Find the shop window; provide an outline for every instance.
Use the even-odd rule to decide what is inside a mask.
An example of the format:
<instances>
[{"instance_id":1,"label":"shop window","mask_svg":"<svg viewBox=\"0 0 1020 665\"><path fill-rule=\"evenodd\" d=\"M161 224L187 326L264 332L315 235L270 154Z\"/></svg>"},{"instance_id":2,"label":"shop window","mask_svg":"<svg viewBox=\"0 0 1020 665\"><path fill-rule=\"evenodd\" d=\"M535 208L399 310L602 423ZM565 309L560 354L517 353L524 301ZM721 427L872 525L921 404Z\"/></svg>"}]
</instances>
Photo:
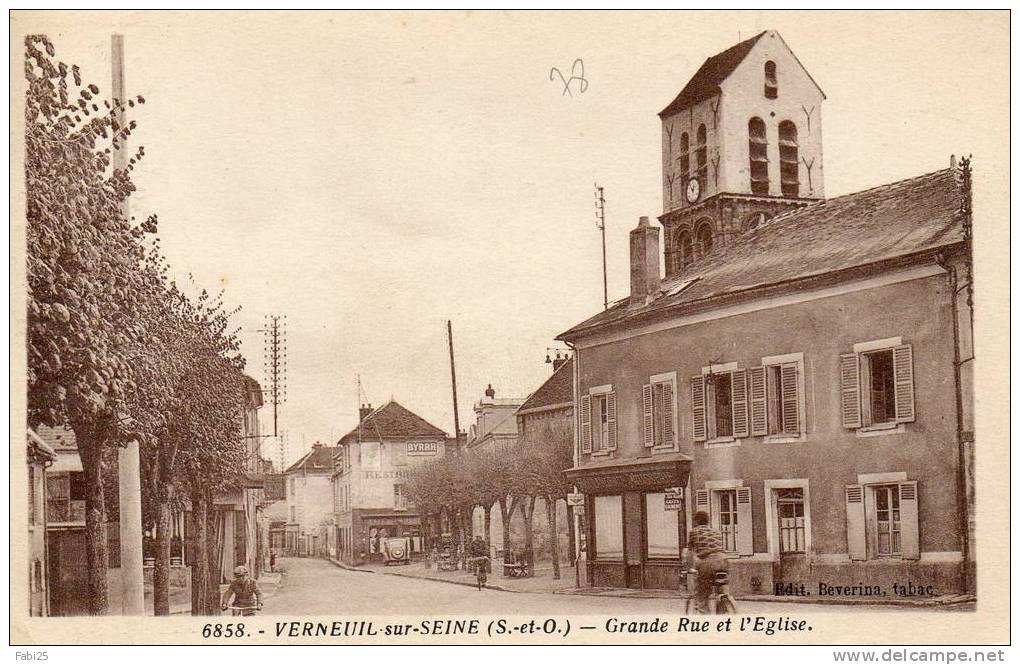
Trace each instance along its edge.
<instances>
[{"instance_id":1,"label":"shop window","mask_svg":"<svg viewBox=\"0 0 1020 665\"><path fill-rule=\"evenodd\" d=\"M917 482L913 481L850 485L846 486L847 536L850 559L855 560L888 558L919 559L918 504Z\"/></svg>"},{"instance_id":2,"label":"shop window","mask_svg":"<svg viewBox=\"0 0 1020 665\"><path fill-rule=\"evenodd\" d=\"M783 196L794 197L799 196L799 151L796 125L791 121L786 120L779 124L779 138L781 189Z\"/></svg>"},{"instance_id":3,"label":"shop window","mask_svg":"<svg viewBox=\"0 0 1020 665\"><path fill-rule=\"evenodd\" d=\"M609 496L596 496L594 500L595 516L595 541L596 559L614 559L619 560L623 558L623 527L622 498L619 494Z\"/></svg>"},{"instance_id":4,"label":"shop window","mask_svg":"<svg viewBox=\"0 0 1020 665\"><path fill-rule=\"evenodd\" d=\"M646 554L648 558L666 558L679 559L681 551L679 519L680 512L676 509L666 509L666 493L650 493L645 495L645 504L647 543L647 549Z\"/></svg>"},{"instance_id":5,"label":"shop window","mask_svg":"<svg viewBox=\"0 0 1020 665\"><path fill-rule=\"evenodd\" d=\"M859 429L885 429L915 420L914 385L911 345L901 345L897 339L856 345L856 353L840 355L841 408L844 427Z\"/></svg>"},{"instance_id":6,"label":"shop window","mask_svg":"<svg viewBox=\"0 0 1020 665\"><path fill-rule=\"evenodd\" d=\"M769 195L768 155L768 144L765 122L760 117L754 117L749 120L748 128L750 179L751 193L758 195Z\"/></svg>"},{"instance_id":7,"label":"shop window","mask_svg":"<svg viewBox=\"0 0 1020 665\"><path fill-rule=\"evenodd\" d=\"M602 387L598 389L592 389L591 394L581 396L581 444L583 453L607 453L615 450L617 446L616 401L615 392Z\"/></svg>"},{"instance_id":8,"label":"shop window","mask_svg":"<svg viewBox=\"0 0 1020 665\"><path fill-rule=\"evenodd\" d=\"M676 445L675 396L675 373L653 376L650 383L643 386L642 391L643 419L643 442L646 447L675 449Z\"/></svg>"},{"instance_id":9,"label":"shop window","mask_svg":"<svg viewBox=\"0 0 1020 665\"><path fill-rule=\"evenodd\" d=\"M703 187L707 186L707 132L705 124L701 124L698 128L697 133L697 141L696 158L697 168L696 175Z\"/></svg>"},{"instance_id":10,"label":"shop window","mask_svg":"<svg viewBox=\"0 0 1020 665\"><path fill-rule=\"evenodd\" d=\"M764 66L764 96L769 99L776 99L778 96L777 71L776 63L773 61L767 61Z\"/></svg>"}]
</instances>

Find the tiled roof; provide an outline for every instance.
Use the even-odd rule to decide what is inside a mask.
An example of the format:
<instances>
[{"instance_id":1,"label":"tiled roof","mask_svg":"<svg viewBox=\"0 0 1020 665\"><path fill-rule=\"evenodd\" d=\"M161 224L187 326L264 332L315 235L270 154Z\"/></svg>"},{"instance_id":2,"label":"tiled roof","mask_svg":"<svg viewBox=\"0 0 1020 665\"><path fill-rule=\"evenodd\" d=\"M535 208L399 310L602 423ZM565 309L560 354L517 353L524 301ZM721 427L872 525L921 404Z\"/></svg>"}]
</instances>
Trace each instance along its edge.
<instances>
[{"instance_id":1,"label":"tiled roof","mask_svg":"<svg viewBox=\"0 0 1020 665\"><path fill-rule=\"evenodd\" d=\"M687 108L703 100L712 97L720 92L719 86L736 68L744 59L756 43L766 33L764 31L733 46L707 59L677 96L659 115L667 116L679 110Z\"/></svg>"},{"instance_id":2,"label":"tiled roof","mask_svg":"<svg viewBox=\"0 0 1020 665\"><path fill-rule=\"evenodd\" d=\"M331 471L333 467L333 456L337 453L338 448L330 446L316 445L306 454L287 469L284 473L289 473L301 470L322 470Z\"/></svg>"},{"instance_id":3,"label":"tiled roof","mask_svg":"<svg viewBox=\"0 0 1020 665\"><path fill-rule=\"evenodd\" d=\"M524 412L530 409L573 402L573 358L571 357L560 366L518 409L518 413Z\"/></svg>"},{"instance_id":4,"label":"tiled roof","mask_svg":"<svg viewBox=\"0 0 1020 665\"><path fill-rule=\"evenodd\" d=\"M77 448L76 439L74 431L69 428L61 427L52 427L41 425L35 429L36 434L52 449L62 449Z\"/></svg>"},{"instance_id":5,"label":"tiled roof","mask_svg":"<svg viewBox=\"0 0 1020 665\"><path fill-rule=\"evenodd\" d=\"M363 420L359 425L338 441L338 445L348 443L359 440L359 429L361 433L361 438L368 440L378 440L382 438L417 437L441 437L445 439L446 433L404 407L392 400L383 406L376 409Z\"/></svg>"},{"instance_id":6,"label":"tiled roof","mask_svg":"<svg viewBox=\"0 0 1020 665\"><path fill-rule=\"evenodd\" d=\"M601 326L665 310L677 313L712 304L712 300L764 287L793 283L809 278L879 263L945 247L963 241L963 232L959 212L962 198L961 173L958 169L947 169L816 203L779 216L717 248L661 284L659 295L645 306L630 308L628 298L566 331L558 339L572 339Z\"/></svg>"}]
</instances>

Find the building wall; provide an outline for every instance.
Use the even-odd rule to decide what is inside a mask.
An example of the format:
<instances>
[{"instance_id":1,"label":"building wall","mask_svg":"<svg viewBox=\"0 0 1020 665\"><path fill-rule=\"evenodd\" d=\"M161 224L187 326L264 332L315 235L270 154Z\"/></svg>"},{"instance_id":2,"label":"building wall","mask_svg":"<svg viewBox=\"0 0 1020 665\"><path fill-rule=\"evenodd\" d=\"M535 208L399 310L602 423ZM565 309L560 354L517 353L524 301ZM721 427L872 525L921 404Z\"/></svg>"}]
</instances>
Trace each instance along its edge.
<instances>
[{"instance_id":1,"label":"building wall","mask_svg":"<svg viewBox=\"0 0 1020 665\"><path fill-rule=\"evenodd\" d=\"M706 128L707 170L709 175L702 184L700 201L725 190L723 173L715 168L716 160L724 153L723 144L725 137L719 124L716 112L719 98L715 97L698 103L692 107L662 118L662 149L663 207L664 212L688 206L684 193L684 175L681 170L681 137L685 131L689 137L689 151L690 165L688 173L692 177L697 169L697 128L703 123Z\"/></svg>"},{"instance_id":2,"label":"building wall","mask_svg":"<svg viewBox=\"0 0 1020 665\"><path fill-rule=\"evenodd\" d=\"M611 383L617 396L618 449L615 456L633 458L650 455L641 439L641 388L654 374L677 371L678 449L694 458L689 487L702 489L707 481L740 479L752 492L753 548L757 558L768 559L765 511L765 480L803 478L810 482L811 554L819 562L848 563L845 485L858 482L858 474L902 471L917 482L921 560L954 559L961 546L957 498L957 453L953 383L952 317L946 277L936 276L656 332L580 350L577 357L580 366L579 391L583 396L590 387ZM737 362L743 368L761 365L761 357L803 352L806 435L804 442L766 443L762 437L748 437L721 448L693 442L690 379L709 363ZM904 424L901 432L865 437L841 426L839 354L851 352L855 343L898 336L913 347L916 422ZM592 461L591 455L578 455L581 465Z\"/></svg>"}]
</instances>

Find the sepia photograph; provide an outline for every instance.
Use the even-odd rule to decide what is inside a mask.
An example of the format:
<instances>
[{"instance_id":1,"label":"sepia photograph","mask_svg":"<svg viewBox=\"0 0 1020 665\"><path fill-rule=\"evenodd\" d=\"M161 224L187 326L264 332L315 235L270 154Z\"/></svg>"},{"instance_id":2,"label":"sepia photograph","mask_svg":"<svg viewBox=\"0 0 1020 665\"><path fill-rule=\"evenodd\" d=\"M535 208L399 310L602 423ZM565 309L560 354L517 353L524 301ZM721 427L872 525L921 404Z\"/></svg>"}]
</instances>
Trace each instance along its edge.
<instances>
[{"instance_id":1,"label":"sepia photograph","mask_svg":"<svg viewBox=\"0 0 1020 665\"><path fill-rule=\"evenodd\" d=\"M1008 385L1010 16L1008 11L10 11L11 149L11 644L543 644L991 645L1009 643Z\"/></svg>"}]
</instances>

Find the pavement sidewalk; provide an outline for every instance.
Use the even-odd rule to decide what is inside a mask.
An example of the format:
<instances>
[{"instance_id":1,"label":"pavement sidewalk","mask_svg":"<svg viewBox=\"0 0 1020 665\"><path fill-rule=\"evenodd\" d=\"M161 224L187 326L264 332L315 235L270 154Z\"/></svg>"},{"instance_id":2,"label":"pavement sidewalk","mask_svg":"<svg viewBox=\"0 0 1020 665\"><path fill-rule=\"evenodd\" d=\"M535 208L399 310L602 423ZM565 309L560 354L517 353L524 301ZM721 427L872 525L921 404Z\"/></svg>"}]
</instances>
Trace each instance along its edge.
<instances>
[{"instance_id":1,"label":"pavement sidewalk","mask_svg":"<svg viewBox=\"0 0 1020 665\"><path fill-rule=\"evenodd\" d=\"M536 565L534 577L520 578L512 578L502 577L501 564L497 560L493 566L493 572L489 574L486 588L503 591L525 593L555 593L562 590L572 589L575 585L575 568L563 564L560 569L561 579L557 580L553 579L552 564ZM466 570L440 571L434 567L428 568L424 562L414 562L408 565L390 566L379 564L368 564L360 566L351 566L339 560L329 559L331 563L345 569L358 572L382 574L401 577L429 580L472 587L477 585L475 574Z\"/></svg>"},{"instance_id":2,"label":"pavement sidewalk","mask_svg":"<svg viewBox=\"0 0 1020 665\"><path fill-rule=\"evenodd\" d=\"M926 608L943 606L962 605L975 602L975 596L971 594L957 594L937 596L921 599L828 598L792 596L758 595L735 595L737 601L782 603L793 604L836 605L845 606L873 606L877 605ZM632 598L671 598L686 599L691 595L687 592L680 590L648 589L628 589L604 587L588 587L559 590L554 593L570 595L585 595Z\"/></svg>"}]
</instances>

